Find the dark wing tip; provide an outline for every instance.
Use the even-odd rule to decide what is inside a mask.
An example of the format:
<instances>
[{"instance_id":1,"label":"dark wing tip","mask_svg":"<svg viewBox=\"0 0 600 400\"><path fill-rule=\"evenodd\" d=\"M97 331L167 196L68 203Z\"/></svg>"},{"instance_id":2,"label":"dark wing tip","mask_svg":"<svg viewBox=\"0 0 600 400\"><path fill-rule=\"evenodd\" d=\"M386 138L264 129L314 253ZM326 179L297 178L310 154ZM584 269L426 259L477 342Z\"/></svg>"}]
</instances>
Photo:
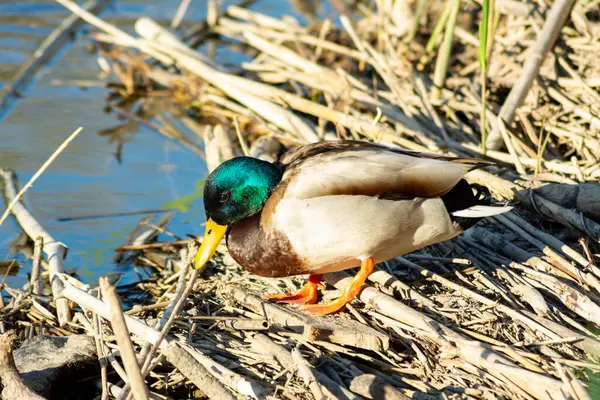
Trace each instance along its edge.
<instances>
[{"instance_id":1,"label":"dark wing tip","mask_svg":"<svg viewBox=\"0 0 600 400\"><path fill-rule=\"evenodd\" d=\"M497 164L495 162L483 159L463 157L454 157L436 153L422 152L364 141L356 140L326 140L309 144L291 150L281 156L277 163L282 168L284 168L320 154L332 151L347 150L366 148L374 148L417 157L436 159L462 164L471 164L471 170Z\"/></svg>"},{"instance_id":2,"label":"dark wing tip","mask_svg":"<svg viewBox=\"0 0 600 400\"><path fill-rule=\"evenodd\" d=\"M455 163L466 164L470 164L471 166L470 170L472 170L485 167L497 165L497 163L493 161L474 158L451 158L447 160Z\"/></svg>"}]
</instances>

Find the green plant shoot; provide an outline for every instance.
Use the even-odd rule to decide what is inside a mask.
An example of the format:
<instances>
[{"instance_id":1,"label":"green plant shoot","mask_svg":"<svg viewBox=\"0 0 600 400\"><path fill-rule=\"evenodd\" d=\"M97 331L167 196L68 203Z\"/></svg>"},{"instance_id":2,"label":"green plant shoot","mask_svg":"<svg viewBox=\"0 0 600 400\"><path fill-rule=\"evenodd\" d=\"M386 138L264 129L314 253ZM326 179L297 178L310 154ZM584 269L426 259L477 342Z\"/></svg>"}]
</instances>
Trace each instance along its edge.
<instances>
[{"instance_id":1,"label":"green plant shoot","mask_svg":"<svg viewBox=\"0 0 600 400\"><path fill-rule=\"evenodd\" d=\"M486 142L487 138L486 127L486 97L487 65L487 55L488 33L488 26L490 14L490 0L482 0L483 12L482 18L479 25L479 44L478 59L481 70L481 95L482 101L481 124L481 139L482 153L486 155Z\"/></svg>"}]
</instances>

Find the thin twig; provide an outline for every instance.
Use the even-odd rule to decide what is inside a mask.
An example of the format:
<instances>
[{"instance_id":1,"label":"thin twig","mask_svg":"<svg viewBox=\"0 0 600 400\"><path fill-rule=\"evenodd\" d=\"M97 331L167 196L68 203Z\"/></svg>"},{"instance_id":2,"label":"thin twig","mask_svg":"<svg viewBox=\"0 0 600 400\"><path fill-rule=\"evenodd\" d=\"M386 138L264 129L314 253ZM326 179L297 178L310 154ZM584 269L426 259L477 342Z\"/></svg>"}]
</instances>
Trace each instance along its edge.
<instances>
[{"instance_id":1,"label":"thin twig","mask_svg":"<svg viewBox=\"0 0 600 400\"><path fill-rule=\"evenodd\" d=\"M499 113L499 118L503 119L506 124L510 126L514 118L516 109L521 106L534 81L538 76L539 70L545 58L546 53L553 47L570 12L575 0L556 0L553 4L542 30L539 34L536 42L524 65L520 76L514 84ZM502 144L502 138L500 132L495 128L488 137L487 144L488 149L498 150Z\"/></svg>"},{"instance_id":2,"label":"thin twig","mask_svg":"<svg viewBox=\"0 0 600 400\"><path fill-rule=\"evenodd\" d=\"M250 156L250 152L247 144L241 132L239 122L237 117L234 117L234 125L237 137L240 144L241 149L245 156Z\"/></svg>"},{"instance_id":3,"label":"thin twig","mask_svg":"<svg viewBox=\"0 0 600 400\"><path fill-rule=\"evenodd\" d=\"M184 17L191 2L191 0L182 0L173 19L171 23L171 28L176 29L177 29L183 20Z\"/></svg>"},{"instance_id":4,"label":"thin twig","mask_svg":"<svg viewBox=\"0 0 600 400\"><path fill-rule=\"evenodd\" d=\"M35 239L34 248L32 271L30 281L30 291L34 294L39 295L41 292L40 269L41 262L42 258L43 244L43 237L39 236Z\"/></svg>"}]
</instances>

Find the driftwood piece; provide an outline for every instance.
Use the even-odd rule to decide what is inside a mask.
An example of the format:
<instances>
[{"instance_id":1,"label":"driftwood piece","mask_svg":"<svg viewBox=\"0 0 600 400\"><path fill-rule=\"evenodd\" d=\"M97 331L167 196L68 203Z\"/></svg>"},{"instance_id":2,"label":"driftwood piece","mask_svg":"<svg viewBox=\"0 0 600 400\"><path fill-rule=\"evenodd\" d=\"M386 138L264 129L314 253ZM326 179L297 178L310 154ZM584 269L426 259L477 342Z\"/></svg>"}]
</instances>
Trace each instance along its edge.
<instances>
[{"instance_id":1,"label":"driftwood piece","mask_svg":"<svg viewBox=\"0 0 600 400\"><path fill-rule=\"evenodd\" d=\"M236 301L257 313L263 315L272 324L278 324L302 335L306 341L323 341L375 351L385 351L389 346L389 337L371 328L352 320L344 320L327 317L319 317L306 314L291 308L269 303L238 288L231 287L230 292Z\"/></svg>"},{"instance_id":2,"label":"driftwood piece","mask_svg":"<svg viewBox=\"0 0 600 400\"><path fill-rule=\"evenodd\" d=\"M0 382L3 387L1 394L1 398L5 399L22 400L38 400L45 399L33 391L24 383L17 370L13 356L13 349L14 335L9 333L0 336Z\"/></svg>"},{"instance_id":3,"label":"driftwood piece","mask_svg":"<svg viewBox=\"0 0 600 400\"><path fill-rule=\"evenodd\" d=\"M39 393L47 393L56 379L70 367L81 368L85 363L95 364L97 360L95 343L92 337L85 335L71 335L64 337L41 336L26 340L14 353L15 363L24 382L32 389Z\"/></svg>"}]
</instances>

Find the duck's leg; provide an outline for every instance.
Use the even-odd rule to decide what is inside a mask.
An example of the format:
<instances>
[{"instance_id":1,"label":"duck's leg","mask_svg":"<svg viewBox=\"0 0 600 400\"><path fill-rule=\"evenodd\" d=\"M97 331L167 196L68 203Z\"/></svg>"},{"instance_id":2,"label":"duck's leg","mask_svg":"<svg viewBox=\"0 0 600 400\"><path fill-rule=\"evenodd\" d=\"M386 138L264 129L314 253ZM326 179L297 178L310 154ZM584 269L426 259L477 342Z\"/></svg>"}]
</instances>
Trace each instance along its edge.
<instances>
[{"instance_id":1,"label":"duck's leg","mask_svg":"<svg viewBox=\"0 0 600 400\"><path fill-rule=\"evenodd\" d=\"M369 257L361 260L361 268L357 274L344 289L344 290L341 296L332 302L324 304L314 304L301 306L301 309L310 313L317 314L329 314L339 310L354 299L361 289L363 284L371 273L374 267L374 262L373 258Z\"/></svg>"},{"instance_id":2,"label":"duck's leg","mask_svg":"<svg viewBox=\"0 0 600 400\"><path fill-rule=\"evenodd\" d=\"M280 302L296 304L311 304L317 302L317 289L324 290L324 286L321 282L322 275L316 274L310 275L306 284L299 290L291 293L266 295L262 298L274 300Z\"/></svg>"}]
</instances>

